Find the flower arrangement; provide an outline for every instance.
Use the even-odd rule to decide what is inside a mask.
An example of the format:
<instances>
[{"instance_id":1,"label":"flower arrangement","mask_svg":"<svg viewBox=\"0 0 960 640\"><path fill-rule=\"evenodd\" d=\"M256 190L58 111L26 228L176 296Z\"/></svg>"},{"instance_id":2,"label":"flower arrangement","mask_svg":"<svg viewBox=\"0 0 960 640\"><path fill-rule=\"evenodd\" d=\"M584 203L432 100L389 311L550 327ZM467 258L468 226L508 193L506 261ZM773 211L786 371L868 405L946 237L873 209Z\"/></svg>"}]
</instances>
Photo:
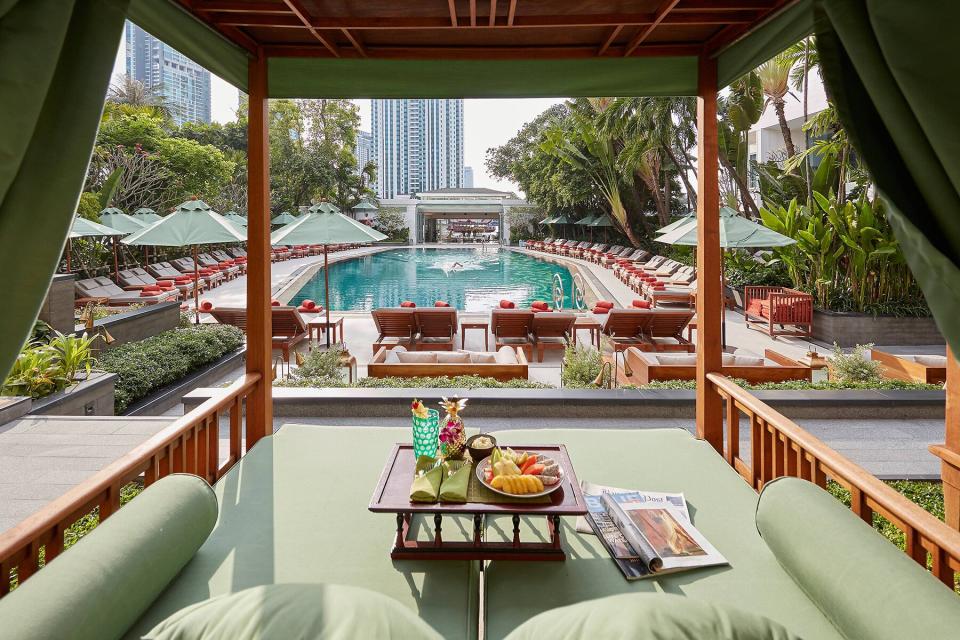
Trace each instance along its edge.
<instances>
[{"instance_id":1,"label":"flower arrangement","mask_svg":"<svg viewBox=\"0 0 960 640\"><path fill-rule=\"evenodd\" d=\"M421 419L426 419L428 416L428 410L421 400L415 398L411 403L411 411L414 416Z\"/></svg>"},{"instance_id":2,"label":"flower arrangement","mask_svg":"<svg viewBox=\"0 0 960 640\"><path fill-rule=\"evenodd\" d=\"M465 449L466 438L465 429L462 419L459 414L465 408L467 400L456 397L449 399L443 397L440 405L445 409L446 413L440 433L439 440L443 447L445 457L452 459L457 459L461 458Z\"/></svg>"}]
</instances>

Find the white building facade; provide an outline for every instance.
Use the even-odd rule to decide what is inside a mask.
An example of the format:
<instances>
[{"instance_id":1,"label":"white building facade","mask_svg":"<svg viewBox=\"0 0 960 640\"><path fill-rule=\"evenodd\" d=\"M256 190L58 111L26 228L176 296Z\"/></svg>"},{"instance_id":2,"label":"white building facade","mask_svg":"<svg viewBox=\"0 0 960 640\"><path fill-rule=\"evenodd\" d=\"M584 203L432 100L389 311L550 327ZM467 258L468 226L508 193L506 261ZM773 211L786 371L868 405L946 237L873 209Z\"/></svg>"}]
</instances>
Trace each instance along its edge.
<instances>
[{"instance_id":1,"label":"white building facade","mask_svg":"<svg viewBox=\"0 0 960 640\"><path fill-rule=\"evenodd\" d=\"M463 99L377 99L371 101L372 148L378 171L376 190L379 198L387 199L433 189L459 187L463 184L464 141Z\"/></svg>"},{"instance_id":2,"label":"white building facade","mask_svg":"<svg viewBox=\"0 0 960 640\"><path fill-rule=\"evenodd\" d=\"M358 131L354 150L357 163L358 173L370 162L376 162L373 143L373 137L371 133L363 131Z\"/></svg>"}]
</instances>

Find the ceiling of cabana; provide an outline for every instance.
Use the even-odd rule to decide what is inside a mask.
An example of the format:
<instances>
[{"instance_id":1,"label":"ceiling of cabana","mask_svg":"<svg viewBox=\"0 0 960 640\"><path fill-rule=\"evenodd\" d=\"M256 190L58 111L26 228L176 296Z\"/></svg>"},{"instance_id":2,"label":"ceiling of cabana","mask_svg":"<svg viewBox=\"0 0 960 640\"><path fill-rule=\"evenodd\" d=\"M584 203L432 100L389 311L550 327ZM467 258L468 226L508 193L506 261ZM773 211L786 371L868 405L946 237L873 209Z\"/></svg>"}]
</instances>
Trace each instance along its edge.
<instances>
[{"instance_id":1,"label":"ceiling of cabana","mask_svg":"<svg viewBox=\"0 0 960 640\"><path fill-rule=\"evenodd\" d=\"M186 10L250 53L261 47L269 57L366 58L393 59L529 59L612 58L714 55L797 0L534 0L177 0Z\"/></svg>"}]
</instances>

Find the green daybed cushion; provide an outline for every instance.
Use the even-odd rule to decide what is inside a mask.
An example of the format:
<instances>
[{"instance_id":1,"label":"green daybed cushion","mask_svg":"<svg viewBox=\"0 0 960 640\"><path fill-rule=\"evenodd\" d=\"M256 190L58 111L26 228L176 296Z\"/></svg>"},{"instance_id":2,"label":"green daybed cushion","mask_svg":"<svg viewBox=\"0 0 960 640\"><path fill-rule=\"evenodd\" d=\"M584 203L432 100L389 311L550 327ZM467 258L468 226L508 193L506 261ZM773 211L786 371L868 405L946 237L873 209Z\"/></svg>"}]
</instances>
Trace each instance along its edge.
<instances>
[{"instance_id":1,"label":"green daybed cushion","mask_svg":"<svg viewBox=\"0 0 960 640\"><path fill-rule=\"evenodd\" d=\"M287 424L273 436L262 440L214 486L221 507L217 527L181 574L129 632L127 638L138 638L180 608L214 597L261 585L277 583L333 583L367 588L392 598L417 614L445 638L472 638L477 632L476 598L478 578L475 563L460 561L429 562L391 561L389 551L396 532L395 516L368 512L368 504L392 444L410 439L410 428L332 427ZM458 526L444 519L444 539L470 535L472 524Z\"/></svg>"},{"instance_id":2,"label":"green daybed cushion","mask_svg":"<svg viewBox=\"0 0 960 640\"><path fill-rule=\"evenodd\" d=\"M0 601L0 636L20 640L67 638L74 640L103 640L121 637L188 562L210 533L217 519L216 499L209 485L195 475L170 475L155 483L43 569Z\"/></svg>"},{"instance_id":3,"label":"green daybed cushion","mask_svg":"<svg viewBox=\"0 0 960 640\"><path fill-rule=\"evenodd\" d=\"M944 639L957 637L960 632L960 598L821 488L808 482L792 478L781 478L765 485L760 497L756 517L757 529L782 566L847 638L899 639L904 638Z\"/></svg>"},{"instance_id":4,"label":"green daybed cushion","mask_svg":"<svg viewBox=\"0 0 960 640\"><path fill-rule=\"evenodd\" d=\"M577 430L549 429L495 432L501 446L559 442L566 444L579 479L612 486L660 491L684 491L694 523L732 565L672 574L656 579L627 582L595 536L575 533L575 518L563 518L564 545L569 558L563 563L491 562L485 574L488 639L503 638L523 622L548 609L615 594L661 592L677 594L713 604L736 607L772 619L802 638L825 639L842 637L778 563L757 532L755 521L757 494L707 443L697 440L684 429L632 430ZM508 518L496 520L488 530L488 538L510 540L512 526ZM530 540L530 526L535 526L540 535L546 535L541 518L527 519L520 534Z\"/></svg>"},{"instance_id":5,"label":"green daybed cushion","mask_svg":"<svg viewBox=\"0 0 960 640\"><path fill-rule=\"evenodd\" d=\"M310 584L280 584L254 587L236 593L216 597L190 606L172 615L144 636L144 640L332 640L348 638L402 638L406 640L442 640L440 636L413 612L393 599L365 589L340 585Z\"/></svg>"},{"instance_id":6,"label":"green daybed cushion","mask_svg":"<svg viewBox=\"0 0 960 640\"><path fill-rule=\"evenodd\" d=\"M800 640L783 626L764 617L735 608L712 604L675 595L646 593L616 595L549 610L527 621L509 635L507 640L580 640L590 638L602 638L606 640L703 640Z\"/></svg>"}]
</instances>

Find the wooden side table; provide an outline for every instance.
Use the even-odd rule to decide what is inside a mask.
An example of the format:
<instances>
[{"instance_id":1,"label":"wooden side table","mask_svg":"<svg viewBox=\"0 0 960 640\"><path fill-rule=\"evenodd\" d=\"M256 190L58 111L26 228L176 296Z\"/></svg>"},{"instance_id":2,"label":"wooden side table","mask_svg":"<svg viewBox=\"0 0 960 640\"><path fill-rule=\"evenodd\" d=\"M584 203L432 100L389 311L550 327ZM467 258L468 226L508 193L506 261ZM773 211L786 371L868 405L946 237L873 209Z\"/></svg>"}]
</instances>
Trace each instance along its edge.
<instances>
[{"instance_id":1,"label":"wooden side table","mask_svg":"<svg viewBox=\"0 0 960 640\"><path fill-rule=\"evenodd\" d=\"M344 317L332 318L328 324L324 315L321 315L307 322L308 332L308 337L311 341L315 339L319 342L321 333L330 330L331 332L331 343L342 342L345 340L343 325Z\"/></svg>"},{"instance_id":2,"label":"wooden side table","mask_svg":"<svg viewBox=\"0 0 960 640\"><path fill-rule=\"evenodd\" d=\"M464 349L465 345L465 335L467 329L479 329L483 331L484 337L485 351L489 351L489 323L486 321L463 321L460 326L461 330L461 349Z\"/></svg>"},{"instance_id":3,"label":"wooden side table","mask_svg":"<svg viewBox=\"0 0 960 640\"><path fill-rule=\"evenodd\" d=\"M340 357L340 366L347 369L348 373L348 379L350 384L354 383L355 375L355 371L357 371L357 360L355 356L346 353ZM358 371L356 376L358 378Z\"/></svg>"},{"instance_id":4,"label":"wooden side table","mask_svg":"<svg viewBox=\"0 0 960 640\"><path fill-rule=\"evenodd\" d=\"M575 321L573 334L575 346L577 343L577 331L581 330L585 330L589 331L591 344L594 344L598 350L601 348L601 324L593 318L589 317L580 317Z\"/></svg>"}]
</instances>

